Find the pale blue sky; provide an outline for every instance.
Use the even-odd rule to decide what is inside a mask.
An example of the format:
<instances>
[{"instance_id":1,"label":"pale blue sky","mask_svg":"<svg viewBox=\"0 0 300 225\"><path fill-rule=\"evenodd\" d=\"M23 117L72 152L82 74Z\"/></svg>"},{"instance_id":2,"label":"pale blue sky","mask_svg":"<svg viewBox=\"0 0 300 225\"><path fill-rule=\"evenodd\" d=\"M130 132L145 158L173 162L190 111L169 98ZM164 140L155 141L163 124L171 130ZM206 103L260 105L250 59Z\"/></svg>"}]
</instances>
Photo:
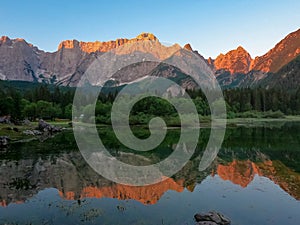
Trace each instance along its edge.
<instances>
[{"instance_id":1,"label":"pale blue sky","mask_svg":"<svg viewBox=\"0 0 300 225\"><path fill-rule=\"evenodd\" d=\"M67 39L75 39L85 41L104 41L122 37L131 38L142 32L152 32L163 42L184 44L189 43L205 57L216 57L220 52L224 53L240 45L250 52L252 57L263 54L271 48L287 34L300 28L300 0L220 0L216 1L202 0L184 0L180 1L154 0L148 1L142 0L112 1L104 0L68 1L17 0L13 1L1 1L0 8L0 35L6 35L12 38L20 37L46 51L55 51L60 41Z\"/></svg>"}]
</instances>

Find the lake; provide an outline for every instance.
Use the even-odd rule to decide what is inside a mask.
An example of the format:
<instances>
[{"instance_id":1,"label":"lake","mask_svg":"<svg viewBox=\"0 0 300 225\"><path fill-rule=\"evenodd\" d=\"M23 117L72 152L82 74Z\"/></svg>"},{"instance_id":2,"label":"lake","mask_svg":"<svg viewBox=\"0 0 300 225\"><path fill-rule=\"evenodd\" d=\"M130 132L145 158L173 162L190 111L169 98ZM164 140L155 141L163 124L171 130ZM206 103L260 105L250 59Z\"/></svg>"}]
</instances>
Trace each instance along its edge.
<instances>
[{"instance_id":1,"label":"lake","mask_svg":"<svg viewBox=\"0 0 300 225\"><path fill-rule=\"evenodd\" d=\"M0 152L0 224L126 224L184 225L194 224L193 215L198 212L206 212L212 210L220 211L231 219L233 224L281 224L290 225L300 224L300 123L294 122L288 123L275 122L271 124L241 125L227 128L225 137L222 147L213 163L203 172L197 170L211 130L207 128L201 129L199 140L195 153L188 163L176 174L160 183L142 187L136 187L117 184L104 178L96 173L85 161L78 150L71 130L65 131L43 142L37 141L11 144L9 148ZM152 164L165 158L173 151L180 134L180 130L174 129L168 130L166 138L160 146L153 150L137 154L119 143L110 127L99 127L99 135L112 155L125 162L136 165L142 162ZM136 127L132 130L138 137L144 138L150 134L145 127Z\"/></svg>"}]
</instances>

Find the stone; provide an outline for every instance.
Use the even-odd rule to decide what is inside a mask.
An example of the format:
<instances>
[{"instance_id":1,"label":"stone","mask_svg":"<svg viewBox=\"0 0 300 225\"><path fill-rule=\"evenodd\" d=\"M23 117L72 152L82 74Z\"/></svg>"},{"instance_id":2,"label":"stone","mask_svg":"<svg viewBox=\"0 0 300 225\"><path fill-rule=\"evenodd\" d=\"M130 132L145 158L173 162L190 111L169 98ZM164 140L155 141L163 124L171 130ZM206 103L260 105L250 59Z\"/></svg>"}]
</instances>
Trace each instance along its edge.
<instances>
[{"instance_id":1,"label":"stone","mask_svg":"<svg viewBox=\"0 0 300 225\"><path fill-rule=\"evenodd\" d=\"M212 212L204 213L198 213L194 215L194 217L197 223L195 224L199 224L204 225L204 224L209 225L230 225L231 222L229 218L220 213L215 211L210 211Z\"/></svg>"},{"instance_id":2,"label":"stone","mask_svg":"<svg viewBox=\"0 0 300 225\"><path fill-rule=\"evenodd\" d=\"M214 212L209 212L208 215L211 221L213 221L217 223L218 224L223 224L221 223L222 221L220 217L217 212L212 211Z\"/></svg>"},{"instance_id":3,"label":"stone","mask_svg":"<svg viewBox=\"0 0 300 225\"><path fill-rule=\"evenodd\" d=\"M8 136L0 136L0 147L4 147L8 146L9 142L9 140L10 140Z\"/></svg>"},{"instance_id":4,"label":"stone","mask_svg":"<svg viewBox=\"0 0 300 225\"><path fill-rule=\"evenodd\" d=\"M197 222L202 221L206 221L210 220L209 216L206 214L200 213L198 213L194 215L194 217L196 221Z\"/></svg>"},{"instance_id":5,"label":"stone","mask_svg":"<svg viewBox=\"0 0 300 225\"><path fill-rule=\"evenodd\" d=\"M44 163L43 160L42 161L40 157L34 166L34 168L38 173L46 171L46 169L43 164Z\"/></svg>"},{"instance_id":6,"label":"stone","mask_svg":"<svg viewBox=\"0 0 300 225\"><path fill-rule=\"evenodd\" d=\"M22 134L29 135L33 135L33 136L37 135L41 135L43 133L41 131L37 130L26 130L22 132L24 133Z\"/></svg>"},{"instance_id":7,"label":"stone","mask_svg":"<svg viewBox=\"0 0 300 225\"><path fill-rule=\"evenodd\" d=\"M201 222L197 222L196 225L218 225L218 224L212 221L199 221Z\"/></svg>"},{"instance_id":8,"label":"stone","mask_svg":"<svg viewBox=\"0 0 300 225\"><path fill-rule=\"evenodd\" d=\"M28 119L24 119L22 122L23 125L27 125L27 126L31 124L31 123Z\"/></svg>"},{"instance_id":9,"label":"stone","mask_svg":"<svg viewBox=\"0 0 300 225\"><path fill-rule=\"evenodd\" d=\"M34 135L33 131L31 130L25 130L24 129L23 134L28 135Z\"/></svg>"},{"instance_id":10,"label":"stone","mask_svg":"<svg viewBox=\"0 0 300 225\"><path fill-rule=\"evenodd\" d=\"M38 123L38 130L43 131L49 130L48 129L52 126L46 122L42 119L40 119Z\"/></svg>"},{"instance_id":11,"label":"stone","mask_svg":"<svg viewBox=\"0 0 300 225\"><path fill-rule=\"evenodd\" d=\"M231 220L222 214L218 213L218 214L221 219L223 224L225 225L229 225L231 222Z\"/></svg>"},{"instance_id":12,"label":"stone","mask_svg":"<svg viewBox=\"0 0 300 225\"><path fill-rule=\"evenodd\" d=\"M50 134L58 132L60 132L62 129L63 128L51 125L43 120L41 119L40 118L38 125L38 130L44 132L49 132Z\"/></svg>"},{"instance_id":13,"label":"stone","mask_svg":"<svg viewBox=\"0 0 300 225\"><path fill-rule=\"evenodd\" d=\"M32 130L33 134L36 135L41 135L43 133L37 130Z\"/></svg>"},{"instance_id":14,"label":"stone","mask_svg":"<svg viewBox=\"0 0 300 225\"><path fill-rule=\"evenodd\" d=\"M11 117L9 116L3 116L1 117L0 118L0 123L4 123L9 124L12 122L10 121Z\"/></svg>"}]
</instances>

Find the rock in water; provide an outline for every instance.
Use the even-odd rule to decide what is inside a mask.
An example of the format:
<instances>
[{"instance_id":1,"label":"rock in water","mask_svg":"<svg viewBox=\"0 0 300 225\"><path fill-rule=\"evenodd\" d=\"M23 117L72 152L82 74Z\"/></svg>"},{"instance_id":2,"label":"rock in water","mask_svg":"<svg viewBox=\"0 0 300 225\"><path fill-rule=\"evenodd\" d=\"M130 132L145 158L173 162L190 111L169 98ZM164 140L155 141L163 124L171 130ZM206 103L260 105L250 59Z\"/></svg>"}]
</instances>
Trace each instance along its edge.
<instances>
[{"instance_id":1,"label":"rock in water","mask_svg":"<svg viewBox=\"0 0 300 225\"><path fill-rule=\"evenodd\" d=\"M227 217L220 213L219 212L211 211L212 212L204 213L198 213L194 215L194 217L197 223L195 224L200 225L230 225L231 221Z\"/></svg>"},{"instance_id":2,"label":"rock in water","mask_svg":"<svg viewBox=\"0 0 300 225\"><path fill-rule=\"evenodd\" d=\"M219 216L224 224L228 224L229 225L231 223L230 219L222 214L218 213Z\"/></svg>"},{"instance_id":3,"label":"rock in water","mask_svg":"<svg viewBox=\"0 0 300 225\"><path fill-rule=\"evenodd\" d=\"M217 223L210 221L199 221L201 222L197 222L196 225L219 225Z\"/></svg>"}]
</instances>

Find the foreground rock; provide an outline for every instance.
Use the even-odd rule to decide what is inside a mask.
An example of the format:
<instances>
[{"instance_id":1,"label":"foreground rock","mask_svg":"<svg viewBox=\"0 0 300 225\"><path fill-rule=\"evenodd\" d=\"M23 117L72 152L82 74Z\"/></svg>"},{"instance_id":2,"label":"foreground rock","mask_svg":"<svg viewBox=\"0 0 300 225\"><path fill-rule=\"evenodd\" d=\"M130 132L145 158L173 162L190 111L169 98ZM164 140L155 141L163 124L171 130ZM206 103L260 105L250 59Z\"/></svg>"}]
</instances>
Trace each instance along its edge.
<instances>
[{"instance_id":1,"label":"foreground rock","mask_svg":"<svg viewBox=\"0 0 300 225\"><path fill-rule=\"evenodd\" d=\"M11 121L11 117L9 116L3 116L1 117L0 118L0 123L10 124L11 123L10 119Z\"/></svg>"},{"instance_id":2,"label":"foreground rock","mask_svg":"<svg viewBox=\"0 0 300 225\"><path fill-rule=\"evenodd\" d=\"M23 131L23 134L28 135L34 135L32 136L38 135L42 135L42 132L38 130L27 130Z\"/></svg>"},{"instance_id":3,"label":"foreground rock","mask_svg":"<svg viewBox=\"0 0 300 225\"><path fill-rule=\"evenodd\" d=\"M38 125L38 130L42 132L49 132L50 134L62 131L62 128L60 127L54 126L48 123L41 119L40 118Z\"/></svg>"},{"instance_id":4,"label":"foreground rock","mask_svg":"<svg viewBox=\"0 0 300 225\"><path fill-rule=\"evenodd\" d=\"M0 148L2 148L8 146L9 142L9 140L10 140L8 136L0 136Z\"/></svg>"},{"instance_id":5,"label":"foreground rock","mask_svg":"<svg viewBox=\"0 0 300 225\"><path fill-rule=\"evenodd\" d=\"M205 213L198 213L194 215L194 217L197 223L195 224L198 225L230 225L231 223L230 219L218 212L212 211L211 212Z\"/></svg>"}]
</instances>

